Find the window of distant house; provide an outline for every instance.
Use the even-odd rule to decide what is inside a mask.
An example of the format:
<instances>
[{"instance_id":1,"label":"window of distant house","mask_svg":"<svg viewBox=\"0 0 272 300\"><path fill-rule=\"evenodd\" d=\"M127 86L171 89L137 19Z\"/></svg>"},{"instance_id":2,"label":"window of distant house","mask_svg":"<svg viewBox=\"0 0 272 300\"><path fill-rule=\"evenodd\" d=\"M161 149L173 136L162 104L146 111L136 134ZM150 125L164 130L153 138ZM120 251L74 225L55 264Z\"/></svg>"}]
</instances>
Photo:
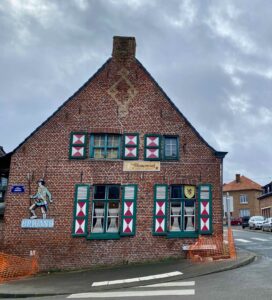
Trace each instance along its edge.
<instances>
[{"instance_id":1,"label":"window of distant house","mask_svg":"<svg viewBox=\"0 0 272 300\"><path fill-rule=\"evenodd\" d=\"M247 195L240 195L240 204L248 204L248 199Z\"/></svg>"},{"instance_id":2,"label":"window of distant house","mask_svg":"<svg viewBox=\"0 0 272 300\"><path fill-rule=\"evenodd\" d=\"M173 185L170 187L169 216L169 232L182 232L195 231L195 223L196 203L195 186L190 186L186 187L181 185Z\"/></svg>"},{"instance_id":3,"label":"window of distant house","mask_svg":"<svg viewBox=\"0 0 272 300\"><path fill-rule=\"evenodd\" d=\"M121 155L120 153L121 143L121 137L120 135L108 134L92 134L90 139L91 141L90 154L91 158L102 159L119 159Z\"/></svg>"},{"instance_id":4,"label":"window of distant house","mask_svg":"<svg viewBox=\"0 0 272 300\"><path fill-rule=\"evenodd\" d=\"M120 185L96 185L94 187L92 209L92 215L91 232L95 234L95 233L100 234L119 234L119 226L120 204Z\"/></svg>"},{"instance_id":5,"label":"window of distant house","mask_svg":"<svg viewBox=\"0 0 272 300\"><path fill-rule=\"evenodd\" d=\"M250 216L250 210L248 209L241 209L239 213L240 218L241 217Z\"/></svg>"},{"instance_id":6,"label":"window of distant house","mask_svg":"<svg viewBox=\"0 0 272 300\"><path fill-rule=\"evenodd\" d=\"M164 136L163 139L164 143L163 144L164 150L163 152L165 161L166 160L177 160L178 158L178 137Z\"/></svg>"}]
</instances>

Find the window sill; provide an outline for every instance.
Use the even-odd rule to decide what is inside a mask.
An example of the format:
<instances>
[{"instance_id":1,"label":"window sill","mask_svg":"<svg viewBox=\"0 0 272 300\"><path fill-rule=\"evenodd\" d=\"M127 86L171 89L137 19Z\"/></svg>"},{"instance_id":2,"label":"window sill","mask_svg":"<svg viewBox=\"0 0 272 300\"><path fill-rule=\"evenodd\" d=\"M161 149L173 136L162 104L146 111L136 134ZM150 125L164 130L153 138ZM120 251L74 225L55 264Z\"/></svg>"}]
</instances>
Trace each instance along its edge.
<instances>
[{"instance_id":1,"label":"window sill","mask_svg":"<svg viewBox=\"0 0 272 300\"><path fill-rule=\"evenodd\" d=\"M198 238L199 234L198 232L193 231L191 232L168 232L167 234L167 238Z\"/></svg>"},{"instance_id":2,"label":"window sill","mask_svg":"<svg viewBox=\"0 0 272 300\"><path fill-rule=\"evenodd\" d=\"M120 237L119 233L104 233L106 234L100 233L92 233L86 238L89 240L107 240L120 239Z\"/></svg>"}]
</instances>

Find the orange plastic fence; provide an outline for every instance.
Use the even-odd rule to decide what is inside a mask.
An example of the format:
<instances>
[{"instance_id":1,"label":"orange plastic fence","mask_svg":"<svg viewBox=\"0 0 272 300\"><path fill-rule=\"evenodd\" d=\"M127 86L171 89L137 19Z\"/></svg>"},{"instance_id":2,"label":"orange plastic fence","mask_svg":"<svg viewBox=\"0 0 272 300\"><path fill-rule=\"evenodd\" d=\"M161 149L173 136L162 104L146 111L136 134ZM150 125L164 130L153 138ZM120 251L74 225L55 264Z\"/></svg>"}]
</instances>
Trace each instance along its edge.
<instances>
[{"instance_id":1,"label":"orange plastic fence","mask_svg":"<svg viewBox=\"0 0 272 300\"><path fill-rule=\"evenodd\" d=\"M16 279L29 276L34 274L38 272L38 265L37 256L33 256L29 258L24 258L0 252L0 283L1 283Z\"/></svg>"},{"instance_id":2,"label":"orange plastic fence","mask_svg":"<svg viewBox=\"0 0 272 300\"><path fill-rule=\"evenodd\" d=\"M222 235L218 236L200 236L197 241L197 242L189 246L188 251L188 258L194 261L198 261L202 262L229 258L236 259L236 252L231 228L227 230L227 235L223 236Z\"/></svg>"}]
</instances>

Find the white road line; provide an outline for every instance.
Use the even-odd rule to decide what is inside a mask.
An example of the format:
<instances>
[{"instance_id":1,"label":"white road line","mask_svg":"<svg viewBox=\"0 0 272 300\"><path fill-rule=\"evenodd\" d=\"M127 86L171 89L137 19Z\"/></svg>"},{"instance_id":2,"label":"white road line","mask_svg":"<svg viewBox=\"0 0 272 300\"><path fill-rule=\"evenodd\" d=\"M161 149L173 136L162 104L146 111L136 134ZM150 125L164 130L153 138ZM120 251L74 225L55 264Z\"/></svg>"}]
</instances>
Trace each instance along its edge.
<instances>
[{"instance_id":1,"label":"white road line","mask_svg":"<svg viewBox=\"0 0 272 300\"><path fill-rule=\"evenodd\" d=\"M251 243L251 241L243 239L237 238L235 238L235 241L246 243Z\"/></svg>"},{"instance_id":2,"label":"white road line","mask_svg":"<svg viewBox=\"0 0 272 300\"><path fill-rule=\"evenodd\" d=\"M175 281L177 282L168 282L155 284L143 286L139 286L139 288L143 288L158 287L178 287L191 286L195 286L195 281L181 282Z\"/></svg>"},{"instance_id":3,"label":"white road line","mask_svg":"<svg viewBox=\"0 0 272 300\"><path fill-rule=\"evenodd\" d=\"M159 296L170 296L191 295L195 295L195 290L193 289L186 289L184 290L165 290L145 291L133 291L113 292L115 291L107 292L94 292L88 293L72 294L66 298L74 299L75 298L112 298L117 297L115 298L128 297L138 297Z\"/></svg>"},{"instance_id":4,"label":"white road line","mask_svg":"<svg viewBox=\"0 0 272 300\"><path fill-rule=\"evenodd\" d=\"M166 278L181 275L184 273L177 271L173 271L175 272L172 272L160 274L148 276L133 278L125 279L109 281L95 282L92 283L93 288L94 287L99 286L110 285L126 283L133 282L151 280L155 279Z\"/></svg>"},{"instance_id":5,"label":"white road line","mask_svg":"<svg viewBox=\"0 0 272 300\"><path fill-rule=\"evenodd\" d=\"M251 237L251 239L259 241L263 241L263 242L267 241L271 241L269 239L265 239L256 237Z\"/></svg>"}]
</instances>

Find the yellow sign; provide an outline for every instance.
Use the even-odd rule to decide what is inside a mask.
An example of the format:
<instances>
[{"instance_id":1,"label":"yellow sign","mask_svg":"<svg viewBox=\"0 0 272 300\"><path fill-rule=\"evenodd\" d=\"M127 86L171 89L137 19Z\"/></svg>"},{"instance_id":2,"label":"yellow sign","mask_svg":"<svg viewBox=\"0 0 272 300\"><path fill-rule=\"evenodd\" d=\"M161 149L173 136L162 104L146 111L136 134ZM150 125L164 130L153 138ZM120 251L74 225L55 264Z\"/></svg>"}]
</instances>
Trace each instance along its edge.
<instances>
[{"instance_id":1,"label":"yellow sign","mask_svg":"<svg viewBox=\"0 0 272 300\"><path fill-rule=\"evenodd\" d=\"M160 162L141 161L140 161L125 161L123 165L123 171L144 171L142 172L149 171L160 171Z\"/></svg>"},{"instance_id":2,"label":"yellow sign","mask_svg":"<svg viewBox=\"0 0 272 300\"><path fill-rule=\"evenodd\" d=\"M184 189L184 193L187 199L192 199L195 195L195 187L193 186L185 186Z\"/></svg>"}]
</instances>

